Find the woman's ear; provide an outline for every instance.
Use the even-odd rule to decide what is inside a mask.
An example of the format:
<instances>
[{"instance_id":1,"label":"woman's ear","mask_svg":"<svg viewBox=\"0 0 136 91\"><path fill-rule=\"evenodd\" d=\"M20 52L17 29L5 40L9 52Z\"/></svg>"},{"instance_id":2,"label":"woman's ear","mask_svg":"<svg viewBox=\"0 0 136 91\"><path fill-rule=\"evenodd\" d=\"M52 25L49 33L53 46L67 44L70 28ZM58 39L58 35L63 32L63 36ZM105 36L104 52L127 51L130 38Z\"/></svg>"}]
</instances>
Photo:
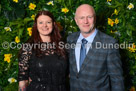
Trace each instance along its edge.
<instances>
[{"instance_id":1,"label":"woman's ear","mask_svg":"<svg viewBox=\"0 0 136 91\"><path fill-rule=\"evenodd\" d=\"M52 23L55 25L56 25L56 22Z\"/></svg>"}]
</instances>

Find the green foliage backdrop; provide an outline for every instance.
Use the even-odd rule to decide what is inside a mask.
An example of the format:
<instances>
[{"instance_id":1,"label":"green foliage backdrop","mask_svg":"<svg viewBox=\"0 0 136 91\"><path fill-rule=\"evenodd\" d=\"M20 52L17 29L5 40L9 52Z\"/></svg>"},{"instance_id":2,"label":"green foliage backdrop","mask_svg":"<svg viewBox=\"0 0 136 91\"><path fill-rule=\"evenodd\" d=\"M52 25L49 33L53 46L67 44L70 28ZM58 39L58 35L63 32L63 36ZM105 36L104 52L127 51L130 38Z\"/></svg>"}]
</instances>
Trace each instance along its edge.
<instances>
[{"instance_id":1,"label":"green foliage backdrop","mask_svg":"<svg viewBox=\"0 0 136 91\"><path fill-rule=\"evenodd\" d=\"M135 9L136 4L136 0L55 0L51 1L47 0L1 0L0 3L0 90L7 91L17 91L18 85L17 79L18 73L18 57L17 59L19 49L24 42L30 37L32 32L31 29L33 24L34 18L38 11L43 10L48 10L54 14L56 20L63 38L65 39L70 33L78 31L78 27L76 25L74 21L74 13L77 7L81 4L86 3L91 5L95 8L97 19L97 28L106 33L112 36L118 40L120 44L133 44L132 46L128 46L124 48L120 48L120 50L123 66L125 83L126 91L130 90L131 91L135 91L136 83L136 29L136 7Z\"/></svg>"}]
</instances>

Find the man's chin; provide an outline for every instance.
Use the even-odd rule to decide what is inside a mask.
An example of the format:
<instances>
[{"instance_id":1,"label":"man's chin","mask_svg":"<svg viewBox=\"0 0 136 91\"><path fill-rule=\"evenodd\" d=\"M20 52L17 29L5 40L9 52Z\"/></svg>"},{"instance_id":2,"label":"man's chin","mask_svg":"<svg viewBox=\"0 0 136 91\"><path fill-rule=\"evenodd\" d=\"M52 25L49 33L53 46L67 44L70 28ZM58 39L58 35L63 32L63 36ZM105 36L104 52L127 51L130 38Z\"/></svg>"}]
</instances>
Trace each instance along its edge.
<instances>
[{"instance_id":1,"label":"man's chin","mask_svg":"<svg viewBox=\"0 0 136 91\"><path fill-rule=\"evenodd\" d=\"M91 30L85 31L82 33L88 34L92 33L94 30L95 29L89 29Z\"/></svg>"}]
</instances>

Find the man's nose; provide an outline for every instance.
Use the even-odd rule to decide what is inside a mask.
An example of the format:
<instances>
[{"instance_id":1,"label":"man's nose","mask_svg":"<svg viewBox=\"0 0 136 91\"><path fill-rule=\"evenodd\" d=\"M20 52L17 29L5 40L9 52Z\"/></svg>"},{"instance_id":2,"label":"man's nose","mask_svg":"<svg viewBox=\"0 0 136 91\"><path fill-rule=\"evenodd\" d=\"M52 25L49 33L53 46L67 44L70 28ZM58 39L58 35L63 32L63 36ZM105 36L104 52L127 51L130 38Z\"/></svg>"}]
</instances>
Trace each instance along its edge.
<instances>
[{"instance_id":1,"label":"man's nose","mask_svg":"<svg viewBox=\"0 0 136 91\"><path fill-rule=\"evenodd\" d=\"M87 16L84 20L84 23L88 23L88 19Z\"/></svg>"}]
</instances>

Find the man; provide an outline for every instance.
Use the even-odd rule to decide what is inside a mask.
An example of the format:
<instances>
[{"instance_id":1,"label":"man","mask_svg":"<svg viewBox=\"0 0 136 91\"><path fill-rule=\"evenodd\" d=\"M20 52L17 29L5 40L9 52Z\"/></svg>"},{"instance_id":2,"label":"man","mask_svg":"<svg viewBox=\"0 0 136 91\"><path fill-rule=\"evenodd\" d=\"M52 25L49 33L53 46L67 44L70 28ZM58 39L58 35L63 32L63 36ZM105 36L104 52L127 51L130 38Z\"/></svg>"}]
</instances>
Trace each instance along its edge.
<instances>
[{"instance_id":1,"label":"man","mask_svg":"<svg viewBox=\"0 0 136 91\"><path fill-rule=\"evenodd\" d=\"M72 44L76 44L76 47L69 50L70 54L69 53L70 69L70 91L124 91L124 86L122 74L123 74L122 70L120 57L118 49L114 48L107 48L104 46L101 45L108 44L116 44L116 40L109 36L101 32L97 29L95 28L96 18L95 12L93 7L87 4L82 4L84 5L80 5L76 10L75 17L75 21L80 30L80 32L77 32L70 35L67 39L68 43Z\"/></svg>"}]
</instances>

